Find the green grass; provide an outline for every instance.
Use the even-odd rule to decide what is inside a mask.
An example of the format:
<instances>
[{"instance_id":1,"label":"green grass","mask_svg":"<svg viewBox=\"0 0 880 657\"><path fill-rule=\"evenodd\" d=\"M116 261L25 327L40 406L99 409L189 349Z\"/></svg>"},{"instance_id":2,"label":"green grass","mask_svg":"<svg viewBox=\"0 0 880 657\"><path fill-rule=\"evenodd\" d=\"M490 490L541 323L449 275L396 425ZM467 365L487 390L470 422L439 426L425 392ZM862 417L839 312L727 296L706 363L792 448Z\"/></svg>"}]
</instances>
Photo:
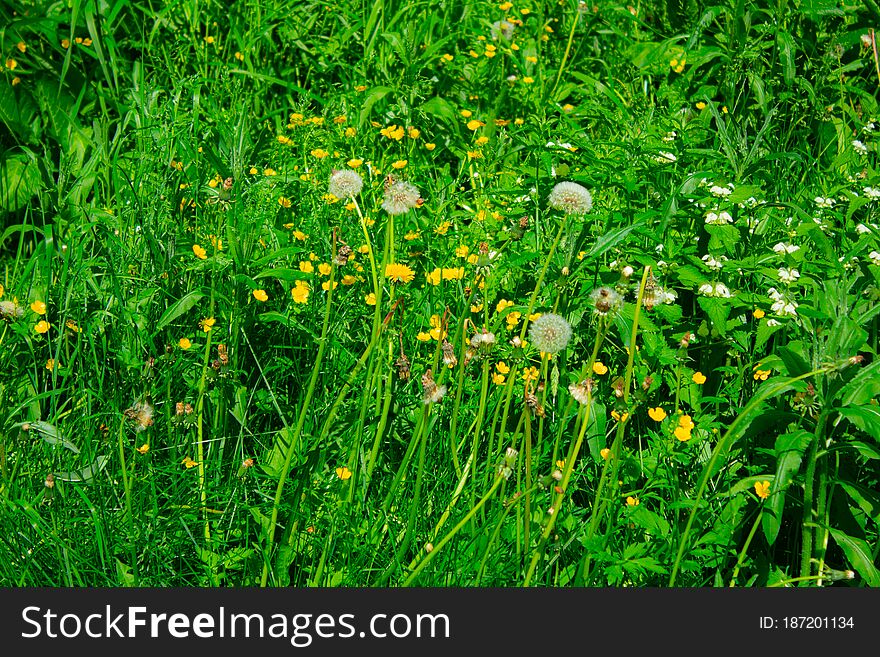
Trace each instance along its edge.
<instances>
[{"instance_id":1,"label":"green grass","mask_svg":"<svg viewBox=\"0 0 880 657\"><path fill-rule=\"evenodd\" d=\"M880 247L877 92L880 70L870 28L880 18L872 3L667 3L551 2L201 3L0 3L0 145L0 585L12 586L880 586L878 528ZM563 316L573 333L558 352L545 354L531 324L547 312ZM590 209L551 204L551 191L566 180L590 190ZM328 197L331 175L342 168L357 171L364 187L351 198ZM406 211L391 214L386 198L396 179L417 187Z\"/></svg>"}]
</instances>

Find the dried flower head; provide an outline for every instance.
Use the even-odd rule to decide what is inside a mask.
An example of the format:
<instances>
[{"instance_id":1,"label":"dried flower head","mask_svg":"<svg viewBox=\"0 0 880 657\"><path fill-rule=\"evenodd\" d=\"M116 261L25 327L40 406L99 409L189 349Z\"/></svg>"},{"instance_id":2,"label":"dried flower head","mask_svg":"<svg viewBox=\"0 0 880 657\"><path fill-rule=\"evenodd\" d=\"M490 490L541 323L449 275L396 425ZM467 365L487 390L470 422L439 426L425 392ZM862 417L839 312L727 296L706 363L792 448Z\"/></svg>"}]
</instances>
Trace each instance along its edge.
<instances>
[{"instance_id":1,"label":"dried flower head","mask_svg":"<svg viewBox=\"0 0 880 657\"><path fill-rule=\"evenodd\" d=\"M451 368L457 364L458 360L455 354L453 345L447 340L443 339L441 346L444 364Z\"/></svg>"},{"instance_id":2,"label":"dried flower head","mask_svg":"<svg viewBox=\"0 0 880 657\"><path fill-rule=\"evenodd\" d=\"M24 315L24 309L14 301L10 300L3 301L0 301L0 319L4 319L11 320L19 318Z\"/></svg>"},{"instance_id":3,"label":"dried flower head","mask_svg":"<svg viewBox=\"0 0 880 657\"><path fill-rule=\"evenodd\" d=\"M593 386L593 380L588 378L580 382L569 386L569 390L573 397L579 404L584 405L588 404L589 402Z\"/></svg>"},{"instance_id":4,"label":"dried flower head","mask_svg":"<svg viewBox=\"0 0 880 657\"><path fill-rule=\"evenodd\" d=\"M427 405L428 404L439 402L446 393L446 385L438 386L433 379L432 370L428 369L422 377L423 395L423 403Z\"/></svg>"},{"instance_id":5,"label":"dried flower head","mask_svg":"<svg viewBox=\"0 0 880 657\"><path fill-rule=\"evenodd\" d=\"M351 169L335 170L331 175L328 187L328 192L340 199L346 199L355 197L360 193L363 187L363 181L360 175Z\"/></svg>"},{"instance_id":6,"label":"dried flower head","mask_svg":"<svg viewBox=\"0 0 880 657\"><path fill-rule=\"evenodd\" d=\"M421 205L420 190L410 183L402 181L398 181L386 186L382 208L391 215L398 215L407 213L411 209Z\"/></svg>"},{"instance_id":7,"label":"dried flower head","mask_svg":"<svg viewBox=\"0 0 880 657\"><path fill-rule=\"evenodd\" d=\"M553 313L544 313L530 324L529 336L531 343L538 349L543 352L554 354L564 349L570 340L572 332L570 324L561 316Z\"/></svg>"},{"instance_id":8,"label":"dried flower head","mask_svg":"<svg viewBox=\"0 0 880 657\"><path fill-rule=\"evenodd\" d=\"M124 411L124 416L129 419L135 422L136 426L136 431L141 432L153 424L153 416L154 410L151 404L146 401L138 401L131 407Z\"/></svg>"},{"instance_id":9,"label":"dried flower head","mask_svg":"<svg viewBox=\"0 0 880 657\"><path fill-rule=\"evenodd\" d=\"M590 303L594 310L595 314L601 317L607 317L612 316L618 312L622 304L622 299L621 295L611 288L606 286L602 286L593 291L590 295Z\"/></svg>"},{"instance_id":10,"label":"dried flower head","mask_svg":"<svg viewBox=\"0 0 880 657\"><path fill-rule=\"evenodd\" d=\"M589 212L592 207L592 198L590 192L578 183L564 181L555 185L549 196L549 202L550 206L567 214L583 214Z\"/></svg>"},{"instance_id":11,"label":"dried flower head","mask_svg":"<svg viewBox=\"0 0 880 657\"><path fill-rule=\"evenodd\" d=\"M405 354L401 353L401 356L396 360L395 365L397 369L399 379L405 382L409 380L411 373L410 361Z\"/></svg>"}]
</instances>

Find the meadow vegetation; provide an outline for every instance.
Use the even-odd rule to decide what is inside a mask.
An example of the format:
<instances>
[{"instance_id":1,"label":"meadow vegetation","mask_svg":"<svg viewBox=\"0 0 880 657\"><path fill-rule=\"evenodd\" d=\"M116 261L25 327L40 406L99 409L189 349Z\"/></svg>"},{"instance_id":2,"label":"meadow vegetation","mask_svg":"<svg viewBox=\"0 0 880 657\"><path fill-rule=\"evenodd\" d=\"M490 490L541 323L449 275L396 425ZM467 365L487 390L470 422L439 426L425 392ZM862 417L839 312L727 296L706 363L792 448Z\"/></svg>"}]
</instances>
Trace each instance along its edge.
<instances>
[{"instance_id":1,"label":"meadow vegetation","mask_svg":"<svg viewBox=\"0 0 880 657\"><path fill-rule=\"evenodd\" d=\"M877 4L826 0L669 0L664 2L439 0L167 2L3 0L0 14L0 584L14 586L879 586L880 460L880 206Z\"/></svg>"}]
</instances>

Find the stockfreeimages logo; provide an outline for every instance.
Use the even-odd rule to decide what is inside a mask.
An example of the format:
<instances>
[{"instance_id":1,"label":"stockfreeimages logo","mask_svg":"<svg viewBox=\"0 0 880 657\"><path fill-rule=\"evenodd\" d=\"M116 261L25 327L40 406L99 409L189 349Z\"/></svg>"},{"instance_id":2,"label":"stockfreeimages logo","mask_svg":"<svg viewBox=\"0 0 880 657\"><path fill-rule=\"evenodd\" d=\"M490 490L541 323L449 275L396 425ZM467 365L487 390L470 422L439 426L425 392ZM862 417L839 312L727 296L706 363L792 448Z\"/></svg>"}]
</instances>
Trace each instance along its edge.
<instances>
[{"instance_id":1,"label":"stockfreeimages logo","mask_svg":"<svg viewBox=\"0 0 880 657\"><path fill-rule=\"evenodd\" d=\"M232 613L220 606L215 613L153 613L143 606L130 606L119 612L107 604L103 610L93 613L62 612L36 606L25 607L20 614L25 627L20 636L25 639L73 639L85 637L95 639L128 639L161 638L184 639L263 638L288 640L294 647L308 647L316 639L345 639L356 638L401 639L409 638L448 639L451 635L450 618L445 614L373 614L362 629L358 630L355 614L323 614L301 613L294 614Z\"/></svg>"}]
</instances>

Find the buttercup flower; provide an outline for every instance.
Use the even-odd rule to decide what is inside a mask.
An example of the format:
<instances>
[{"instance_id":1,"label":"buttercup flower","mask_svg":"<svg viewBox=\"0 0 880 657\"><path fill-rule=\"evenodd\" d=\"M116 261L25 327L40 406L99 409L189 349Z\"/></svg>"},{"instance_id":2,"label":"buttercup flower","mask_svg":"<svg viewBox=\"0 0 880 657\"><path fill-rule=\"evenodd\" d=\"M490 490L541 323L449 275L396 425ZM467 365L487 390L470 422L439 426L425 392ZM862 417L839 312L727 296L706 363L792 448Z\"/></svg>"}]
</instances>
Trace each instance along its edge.
<instances>
[{"instance_id":1,"label":"buttercup flower","mask_svg":"<svg viewBox=\"0 0 880 657\"><path fill-rule=\"evenodd\" d=\"M770 494L770 481L759 481L761 482L756 482L754 487L755 489L756 495L762 499L767 499Z\"/></svg>"}]
</instances>

